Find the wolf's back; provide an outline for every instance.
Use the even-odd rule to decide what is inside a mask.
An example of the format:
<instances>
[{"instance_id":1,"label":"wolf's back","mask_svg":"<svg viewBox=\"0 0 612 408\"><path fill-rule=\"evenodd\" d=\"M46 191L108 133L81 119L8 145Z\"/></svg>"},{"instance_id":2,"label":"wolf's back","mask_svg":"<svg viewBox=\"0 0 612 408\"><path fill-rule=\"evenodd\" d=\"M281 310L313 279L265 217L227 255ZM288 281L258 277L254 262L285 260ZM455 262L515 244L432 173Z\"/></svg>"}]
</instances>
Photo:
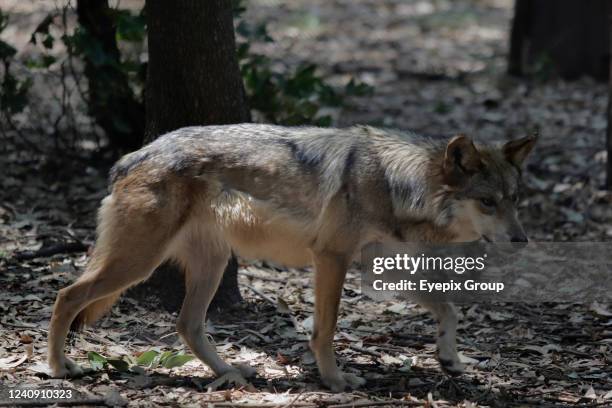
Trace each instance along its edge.
<instances>
[{"instance_id":1,"label":"wolf's back","mask_svg":"<svg viewBox=\"0 0 612 408\"><path fill-rule=\"evenodd\" d=\"M179 174L204 166L213 170L216 165L233 168L246 167L257 169L274 163L295 164L305 171L317 171L328 167L329 162L337 161L341 155L345 157L351 146L359 144L359 136L364 136L356 128L342 129L307 127L287 127L257 124L242 124L236 125L193 127L182 128L163 135L137 151L127 154L114 165L110 173L111 185L141 165L146 164L157 171L169 171Z\"/></svg>"}]
</instances>

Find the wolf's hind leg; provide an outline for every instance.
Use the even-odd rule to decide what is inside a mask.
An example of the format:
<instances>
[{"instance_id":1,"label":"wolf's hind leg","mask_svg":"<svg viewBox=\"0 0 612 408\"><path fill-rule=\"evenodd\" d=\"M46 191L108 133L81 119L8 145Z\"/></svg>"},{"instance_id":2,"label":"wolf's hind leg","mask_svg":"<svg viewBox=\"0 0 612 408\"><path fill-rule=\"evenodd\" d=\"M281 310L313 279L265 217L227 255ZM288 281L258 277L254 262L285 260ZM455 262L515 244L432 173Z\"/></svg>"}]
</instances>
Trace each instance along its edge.
<instances>
[{"instance_id":1,"label":"wolf's hind leg","mask_svg":"<svg viewBox=\"0 0 612 408\"><path fill-rule=\"evenodd\" d=\"M323 383L334 392L343 392L347 387L356 388L365 384L365 380L352 374L344 373L338 368L333 348L333 341L336 325L340 300L348 262L344 258L330 254L315 254L314 258L315 268L315 302L314 325L310 346L315 356Z\"/></svg>"},{"instance_id":2,"label":"wolf's hind leg","mask_svg":"<svg viewBox=\"0 0 612 408\"><path fill-rule=\"evenodd\" d=\"M48 361L52 376L58 378L81 375L82 371L79 366L66 357L64 353L64 345L70 326L77 316L87 316L85 323L91 324L93 318L98 317L108 309L120 294L126 288L147 278L162 260L160 255L163 251L163 242L152 234L147 234L147 241L141 241L140 245L135 245L131 240L134 236L117 236L113 248L102 248L98 245L85 273L73 284L59 291L54 307L49 329L48 342Z\"/></svg>"},{"instance_id":3,"label":"wolf's hind leg","mask_svg":"<svg viewBox=\"0 0 612 408\"><path fill-rule=\"evenodd\" d=\"M77 376L81 371L78 366L65 357L64 346L68 331L73 322L90 324L110 308L122 291L135 284L146 279L163 260L169 243L179 227L182 212L182 208L174 208L175 217L166 207L157 206L157 195L147 188L134 189L133 185L123 188L116 188L114 193L103 200L99 213L98 236L94 250L85 272L75 283L59 291L54 307L49 329L48 342L48 361L53 377Z\"/></svg>"},{"instance_id":4,"label":"wolf's hind leg","mask_svg":"<svg viewBox=\"0 0 612 408\"><path fill-rule=\"evenodd\" d=\"M224 271L231 253L229 246L212 231L206 231L195 223L182 232L174 255L184 268L186 276L186 294L177 323L177 331L196 356L213 370L219 376L228 375L228 379L238 382L245 382L244 379L255 374L255 370L247 366L234 367L223 361L217 353L213 344L209 341L205 331L205 320L208 307L220 283Z\"/></svg>"},{"instance_id":5,"label":"wolf's hind leg","mask_svg":"<svg viewBox=\"0 0 612 408\"><path fill-rule=\"evenodd\" d=\"M457 352L456 339L456 335L458 320L455 308L452 303L421 302L420 305L430 311L438 322L437 357L442 369L447 373L451 375L459 375L464 371L465 367L461 361Z\"/></svg>"}]
</instances>

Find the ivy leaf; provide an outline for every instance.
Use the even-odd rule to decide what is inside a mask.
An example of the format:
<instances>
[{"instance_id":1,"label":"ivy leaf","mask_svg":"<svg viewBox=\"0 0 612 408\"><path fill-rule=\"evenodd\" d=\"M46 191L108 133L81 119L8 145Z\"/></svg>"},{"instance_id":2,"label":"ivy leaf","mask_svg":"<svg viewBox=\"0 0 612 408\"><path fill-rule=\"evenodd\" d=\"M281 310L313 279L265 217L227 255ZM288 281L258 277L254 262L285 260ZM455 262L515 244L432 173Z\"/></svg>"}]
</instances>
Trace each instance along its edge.
<instances>
[{"instance_id":1,"label":"ivy leaf","mask_svg":"<svg viewBox=\"0 0 612 408\"><path fill-rule=\"evenodd\" d=\"M159 354L160 353L154 350L150 350L143 353L137 357L136 362L138 365L143 366L151 366L155 359Z\"/></svg>"},{"instance_id":2,"label":"ivy leaf","mask_svg":"<svg viewBox=\"0 0 612 408\"><path fill-rule=\"evenodd\" d=\"M125 360L121 359L107 359L107 363L112 366L119 371L123 372L128 371L129 367L129 365Z\"/></svg>"},{"instance_id":3,"label":"ivy leaf","mask_svg":"<svg viewBox=\"0 0 612 408\"><path fill-rule=\"evenodd\" d=\"M50 49L53 47L54 41L54 37L49 34L47 34L43 40L42 43L45 48Z\"/></svg>"},{"instance_id":4,"label":"ivy leaf","mask_svg":"<svg viewBox=\"0 0 612 408\"><path fill-rule=\"evenodd\" d=\"M104 367L108 362L106 358L95 352L91 351L87 353L87 357L90 363L93 370L100 370L104 368Z\"/></svg>"},{"instance_id":5,"label":"ivy leaf","mask_svg":"<svg viewBox=\"0 0 612 408\"><path fill-rule=\"evenodd\" d=\"M7 43L1 40L0 41L0 59L4 60L5 59L12 57L16 54L17 50L13 47Z\"/></svg>"},{"instance_id":6,"label":"ivy leaf","mask_svg":"<svg viewBox=\"0 0 612 408\"><path fill-rule=\"evenodd\" d=\"M135 15L127 10L121 10L116 17L117 24L116 35L117 39L132 42L141 42L144 40L146 33L146 22L144 16L141 14Z\"/></svg>"},{"instance_id":7,"label":"ivy leaf","mask_svg":"<svg viewBox=\"0 0 612 408\"><path fill-rule=\"evenodd\" d=\"M194 359L194 356L190 355L182 354L174 354L169 357L163 361L162 366L169 369L172 368L181 366Z\"/></svg>"}]
</instances>

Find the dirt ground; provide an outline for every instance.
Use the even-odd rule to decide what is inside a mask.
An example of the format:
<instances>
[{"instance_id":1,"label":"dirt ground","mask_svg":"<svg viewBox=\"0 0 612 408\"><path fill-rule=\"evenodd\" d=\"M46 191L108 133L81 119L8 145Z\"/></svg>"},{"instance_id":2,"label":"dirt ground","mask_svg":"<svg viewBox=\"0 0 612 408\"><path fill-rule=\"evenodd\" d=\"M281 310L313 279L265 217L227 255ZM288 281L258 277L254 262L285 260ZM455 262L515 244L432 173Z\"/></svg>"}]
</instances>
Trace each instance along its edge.
<instances>
[{"instance_id":1,"label":"dirt ground","mask_svg":"<svg viewBox=\"0 0 612 408\"><path fill-rule=\"evenodd\" d=\"M211 371L195 359L172 369L155 365L124 370L108 366L76 380L53 380L45 377L46 331L56 291L70 282L83 270L94 236L96 206L106 193L107 161L64 156L53 149L49 134L25 133L44 153L26 149L18 134L5 131L0 153L0 394L8 387L67 388L75 390L75 405L180 406L328 406L343 407L375 405L444 407L517 406L612 406L612 312L608 304L479 304L462 306L458 348L469 363L466 374L452 379L442 373L434 356L435 322L422 308L408 303L377 303L361 295L358 271L351 271L343 294L336 347L342 367L367 379L366 387L351 393L333 394L322 388L306 341L312 323L313 295L309 271L276 268L260 263L242 262L239 279L246 302L208 324L221 356L231 361L247 361L259 373L249 386L209 388L215 379ZM503 141L539 129L540 142L524 173L525 187L520 216L530 238L541 241L612 241L612 194L604 191L606 85L585 79L574 82L511 79L504 74L512 2L508 0L438 1L320 0L300 1L252 0L246 18L267 23L275 43L257 44L253 48L273 59L280 70L302 62L314 62L333 83L343 84L352 76L373 86L373 96L352 99L346 108L333 112L338 126L361 123L410 129L431 134L467 133L479 139ZM188 353L175 332L175 316L125 296L107 317L74 338L68 355L88 368L92 364L89 351L110 358L135 358L148 351ZM22 40L53 3L6 1L20 28L8 34Z\"/></svg>"}]
</instances>

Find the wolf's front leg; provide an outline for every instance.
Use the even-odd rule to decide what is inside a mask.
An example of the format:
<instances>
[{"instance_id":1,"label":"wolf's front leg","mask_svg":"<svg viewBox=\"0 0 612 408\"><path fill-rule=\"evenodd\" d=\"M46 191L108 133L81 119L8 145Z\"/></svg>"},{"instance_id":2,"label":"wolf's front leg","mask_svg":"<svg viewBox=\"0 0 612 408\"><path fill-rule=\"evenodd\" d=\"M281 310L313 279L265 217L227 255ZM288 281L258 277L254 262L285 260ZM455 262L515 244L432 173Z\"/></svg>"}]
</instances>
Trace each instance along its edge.
<instances>
[{"instance_id":1,"label":"wolf's front leg","mask_svg":"<svg viewBox=\"0 0 612 408\"><path fill-rule=\"evenodd\" d=\"M459 375L464 371L465 367L461 362L457 352L456 339L456 335L458 319L454 305L450 303L420 302L419 304L431 312L438 322L437 355L439 361L442 369L447 373L451 375Z\"/></svg>"},{"instance_id":2,"label":"wolf's front leg","mask_svg":"<svg viewBox=\"0 0 612 408\"><path fill-rule=\"evenodd\" d=\"M194 228L191 234L177 245L178 250L175 256L181 262L185 269L186 287L186 294L177 323L177 331L185 342L197 357L214 371L219 376L230 382L241 384L247 384L245 379L254 375L257 371L246 365L232 366L222 360L209 340L205 330L204 324L208 307L220 283L225 267L230 256L230 248L221 240L214 241L215 237L210 234L204 237L199 228Z\"/></svg>"},{"instance_id":3,"label":"wolf's front leg","mask_svg":"<svg viewBox=\"0 0 612 408\"><path fill-rule=\"evenodd\" d=\"M354 388L365 384L365 380L352 374L344 373L338 368L333 348L333 340L336 324L340 299L347 267L347 261L345 257L337 254L318 253L314 254L315 273L315 302L314 325L310 346L315 356L323 383L334 392L343 392L347 387Z\"/></svg>"}]
</instances>

